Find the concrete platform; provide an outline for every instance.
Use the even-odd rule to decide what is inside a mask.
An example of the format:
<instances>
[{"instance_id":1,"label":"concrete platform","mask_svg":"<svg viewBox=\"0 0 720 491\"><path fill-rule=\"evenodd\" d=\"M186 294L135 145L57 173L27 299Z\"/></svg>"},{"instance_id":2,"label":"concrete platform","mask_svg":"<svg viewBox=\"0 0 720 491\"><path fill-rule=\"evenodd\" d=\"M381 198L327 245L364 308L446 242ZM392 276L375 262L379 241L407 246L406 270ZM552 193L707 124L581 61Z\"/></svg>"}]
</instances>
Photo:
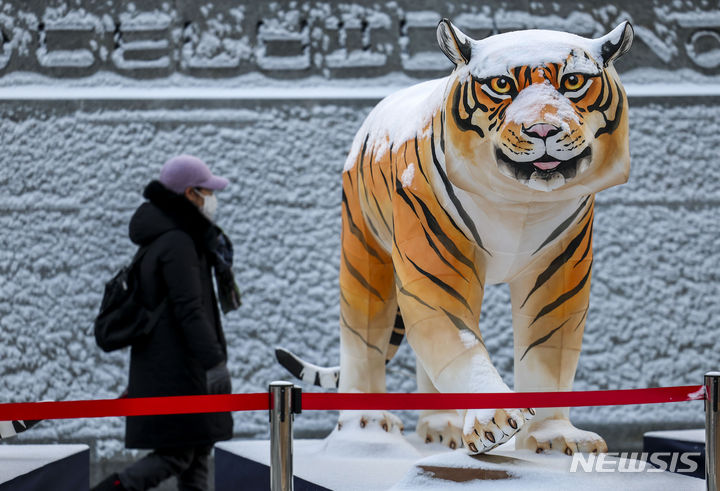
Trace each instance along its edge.
<instances>
[{"instance_id":1,"label":"concrete platform","mask_svg":"<svg viewBox=\"0 0 720 491\"><path fill-rule=\"evenodd\" d=\"M668 468L672 468L673 454L678 454L687 453L685 458L696 463L698 469L690 475L704 479L705 475L705 428L699 429L659 431L646 432L643 436L643 451L650 453L663 453L671 455L658 455L658 458L667 464Z\"/></svg>"},{"instance_id":2,"label":"concrete platform","mask_svg":"<svg viewBox=\"0 0 720 491\"><path fill-rule=\"evenodd\" d=\"M80 491L89 489L89 446L80 444L66 445L23 445L5 444L0 446L0 491L34 491L41 490L64 491Z\"/></svg>"},{"instance_id":3,"label":"concrete platform","mask_svg":"<svg viewBox=\"0 0 720 491\"><path fill-rule=\"evenodd\" d=\"M414 434L404 436L380 432L340 434L337 430L324 440L295 440L294 445L295 490L302 491L342 490L347 491L401 490L405 491L421 489L444 490L462 489L527 490L589 489L610 490L644 490L672 489L689 491L706 489L704 480L662 471L645 462L606 454L599 463L595 457L585 455L573 468L573 458L559 453L541 454L516 450L512 441L485 455L471 458L463 449L452 451L438 444L426 445ZM230 441L216 444L215 465L216 491L236 489L269 490L269 441Z\"/></svg>"}]
</instances>

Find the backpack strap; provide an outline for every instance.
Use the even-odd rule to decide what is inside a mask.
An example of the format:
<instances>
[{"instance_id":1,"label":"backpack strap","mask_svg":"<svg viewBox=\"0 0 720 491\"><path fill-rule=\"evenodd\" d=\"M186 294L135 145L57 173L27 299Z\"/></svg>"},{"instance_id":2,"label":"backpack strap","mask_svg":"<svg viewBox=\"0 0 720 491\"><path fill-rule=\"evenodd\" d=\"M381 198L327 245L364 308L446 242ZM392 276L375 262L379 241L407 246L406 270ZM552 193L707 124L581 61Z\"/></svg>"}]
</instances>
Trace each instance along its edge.
<instances>
[{"instance_id":1,"label":"backpack strap","mask_svg":"<svg viewBox=\"0 0 720 491\"><path fill-rule=\"evenodd\" d=\"M128 270L133 271L133 273L139 276L139 271L135 271L135 268L139 266L141 260L153 244L168 231L166 231L153 238L150 242L142 246L140 246L128 267ZM165 295L159 303L154 307L147 309L152 313L151 318L154 318L153 323L157 318L158 314L162 311L162 307L167 303L167 295ZM142 289L142 283L138 286Z\"/></svg>"}]
</instances>

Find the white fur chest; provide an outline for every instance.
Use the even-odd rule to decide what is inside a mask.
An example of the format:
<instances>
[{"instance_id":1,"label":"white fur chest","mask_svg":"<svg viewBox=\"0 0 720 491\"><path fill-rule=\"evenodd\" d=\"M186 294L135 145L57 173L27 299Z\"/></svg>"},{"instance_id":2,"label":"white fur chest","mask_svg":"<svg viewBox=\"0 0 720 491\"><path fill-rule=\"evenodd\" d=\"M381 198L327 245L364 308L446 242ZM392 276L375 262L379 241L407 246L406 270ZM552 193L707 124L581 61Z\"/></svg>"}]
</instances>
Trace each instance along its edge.
<instances>
[{"instance_id":1,"label":"white fur chest","mask_svg":"<svg viewBox=\"0 0 720 491\"><path fill-rule=\"evenodd\" d=\"M497 201L486 196L477 196L456 188L457 199L476 227L484 249L489 253L485 255L486 265L486 284L494 284L507 282L538 260L559 241L563 240L570 229L592 205L593 198L580 197L558 202L534 202L530 203ZM455 206L447 200L442 204L451 215L457 215ZM457 223L462 223L458 216L453 216Z\"/></svg>"}]
</instances>

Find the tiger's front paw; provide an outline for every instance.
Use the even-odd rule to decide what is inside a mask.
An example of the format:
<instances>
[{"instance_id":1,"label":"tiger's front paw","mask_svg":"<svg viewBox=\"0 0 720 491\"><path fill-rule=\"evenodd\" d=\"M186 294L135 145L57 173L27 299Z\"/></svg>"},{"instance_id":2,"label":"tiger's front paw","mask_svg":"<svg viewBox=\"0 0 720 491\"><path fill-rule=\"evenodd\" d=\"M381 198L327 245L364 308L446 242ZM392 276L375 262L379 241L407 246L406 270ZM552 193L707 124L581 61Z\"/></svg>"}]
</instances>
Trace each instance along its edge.
<instances>
[{"instance_id":1,"label":"tiger's front paw","mask_svg":"<svg viewBox=\"0 0 720 491\"><path fill-rule=\"evenodd\" d=\"M379 429L391 433L395 432L402 433L404 429L402 421L396 416L389 412L385 411L370 410L366 411L357 411L345 410L340 413L337 426L338 431L349 429Z\"/></svg>"},{"instance_id":2,"label":"tiger's front paw","mask_svg":"<svg viewBox=\"0 0 720 491\"><path fill-rule=\"evenodd\" d=\"M596 433L576 428L568 419L545 419L538 421L534 421L516 437L516 449L529 449L538 453L556 451L571 455L577 452L584 453L607 453L607 446L603 438Z\"/></svg>"},{"instance_id":3,"label":"tiger's front paw","mask_svg":"<svg viewBox=\"0 0 720 491\"><path fill-rule=\"evenodd\" d=\"M462 419L457 411L451 410L448 411L439 410L435 411L424 411L419 415L416 431L422 440L426 443L440 443L452 449L456 449L462 445Z\"/></svg>"},{"instance_id":4,"label":"tiger's front paw","mask_svg":"<svg viewBox=\"0 0 720 491\"><path fill-rule=\"evenodd\" d=\"M464 417L463 436L463 442L471 454L483 453L507 441L525 425L536 413L532 408L526 409L479 409L467 410Z\"/></svg>"}]
</instances>

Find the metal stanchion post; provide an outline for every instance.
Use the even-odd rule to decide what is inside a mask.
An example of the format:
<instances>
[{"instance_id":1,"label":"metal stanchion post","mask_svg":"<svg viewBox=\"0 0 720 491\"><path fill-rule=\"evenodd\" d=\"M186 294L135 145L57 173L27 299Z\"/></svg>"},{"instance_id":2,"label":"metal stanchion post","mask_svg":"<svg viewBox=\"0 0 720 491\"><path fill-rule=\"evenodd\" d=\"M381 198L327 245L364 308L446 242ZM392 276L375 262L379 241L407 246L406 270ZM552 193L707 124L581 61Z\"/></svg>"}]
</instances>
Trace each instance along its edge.
<instances>
[{"instance_id":1,"label":"metal stanchion post","mask_svg":"<svg viewBox=\"0 0 720 491\"><path fill-rule=\"evenodd\" d=\"M293 491L293 462L292 439L292 425L294 414L301 413L301 389L288 382L280 381L269 384L271 433L270 438L270 471L271 491Z\"/></svg>"},{"instance_id":2,"label":"metal stanchion post","mask_svg":"<svg viewBox=\"0 0 720 491\"><path fill-rule=\"evenodd\" d=\"M719 491L718 471L720 468L720 433L718 433L720 426L720 414L718 406L720 391L720 372L707 372L704 377L706 394L705 406L706 420L706 440L705 445L706 485L708 491Z\"/></svg>"}]
</instances>

